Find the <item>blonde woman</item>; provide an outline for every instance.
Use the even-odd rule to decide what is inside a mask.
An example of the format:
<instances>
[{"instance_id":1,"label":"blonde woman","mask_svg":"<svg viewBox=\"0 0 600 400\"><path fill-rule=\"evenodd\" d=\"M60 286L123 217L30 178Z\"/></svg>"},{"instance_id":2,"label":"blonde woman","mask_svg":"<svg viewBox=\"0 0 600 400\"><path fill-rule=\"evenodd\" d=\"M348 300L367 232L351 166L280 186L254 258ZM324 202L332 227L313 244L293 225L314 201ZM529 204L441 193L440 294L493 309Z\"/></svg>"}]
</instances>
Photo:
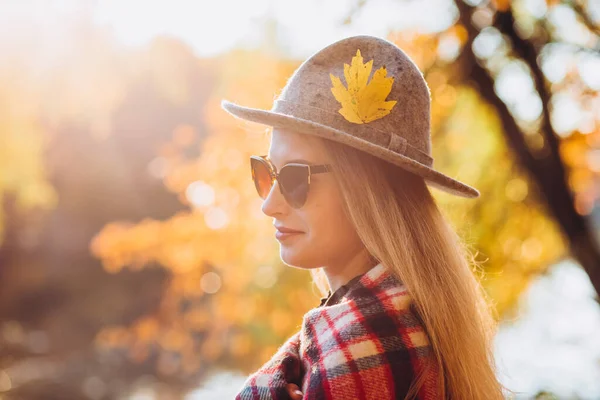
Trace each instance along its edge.
<instances>
[{"instance_id":1,"label":"blonde woman","mask_svg":"<svg viewBox=\"0 0 600 400\"><path fill-rule=\"evenodd\" d=\"M428 186L467 198L479 197L479 191L434 169L431 154L430 119L430 93L421 72L402 50L386 39L362 35L342 39L313 54L295 71L270 111L246 107L223 100L222 107L234 116L273 127L268 154L253 156L250 161L252 175L259 195L264 199L262 211L273 220L283 263L308 270L324 296L320 305L305 314L301 329L288 339L270 360L246 380L236 399L445 399L486 400L503 398L502 388L495 375L492 348L495 325L479 283L470 268L468 251L438 208Z\"/></svg>"}]
</instances>

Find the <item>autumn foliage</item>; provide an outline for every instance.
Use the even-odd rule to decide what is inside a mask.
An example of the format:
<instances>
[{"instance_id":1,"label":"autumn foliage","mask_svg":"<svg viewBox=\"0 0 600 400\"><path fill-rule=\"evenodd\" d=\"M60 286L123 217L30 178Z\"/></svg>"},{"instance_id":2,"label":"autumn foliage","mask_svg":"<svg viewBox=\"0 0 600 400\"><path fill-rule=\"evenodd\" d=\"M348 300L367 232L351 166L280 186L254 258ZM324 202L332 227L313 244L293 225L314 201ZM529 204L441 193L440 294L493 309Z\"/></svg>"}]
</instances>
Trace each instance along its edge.
<instances>
[{"instance_id":1,"label":"autumn foliage","mask_svg":"<svg viewBox=\"0 0 600 400\"><path fill-rule=\"evenodd\" d=\"M269 143L268 127L235 119L220 108L222 98L267 110L302 60L288 60L261 50L236 50L212 59L198 59L188 46L174 39L158 38L144 51L128 52L96 31L73 36L73 47L62 62L45 70L34 47L10 55L0 66L0 197L5 205L0 211L0 313L7 322L1 324L0 346L9 350L0 359L0 369L41 355L24 349L27 332L45 332L63 346L60 357L86 349L89 359L116 356L137 367L128 379L148 373L164 381L191 386L213 369L230 368L248 372L264 362L300 326L302 315L317 304L320 296L306 271L282 265L271 219L264 215L250 176L249 156L266 154ZM541 133L547 107L537 117L525 122L494 91L494 82L502 81L502 67L515 64L533 82L536 72L515 61L521 53L498 31L510 25L491 26L492 15L511 12L511 1L495 1L470 19L460 18L439 32L391 31L388 37L406 51L423 73L432 94L432 132L434 167L475 187L482 193L480 200L467 201L434 190L435 197L484 267L481 280L493 300L498 317L512 317L518 297L533 279L570 251L564 223L547 203L550 196L522 163L525 151L543 161L547 140ZM551 96L567 96L591 117L555 136L573 207L579 217L588 218L600 196L600 130L597 111L598 90L572 62L561 78L542 80ZM373 72L358 52L346 69L357 72L357 81L331 75L333 90L346 119L359 123L379 118L395 106L386 99L393 81L382 68ZM474 27L494 38L501 61L473 57ZM507 128L523 130L525 147L521 154L507 135ZM359 107L363 95L376 100L377 112ZM85 341L76 328L62 330L69 323L85 327ZM532 22L523 16L522 31ZM85 378L66 375L65 382ZM550 49L538 59L544 65Z\"/></svg>"}]
</instances>

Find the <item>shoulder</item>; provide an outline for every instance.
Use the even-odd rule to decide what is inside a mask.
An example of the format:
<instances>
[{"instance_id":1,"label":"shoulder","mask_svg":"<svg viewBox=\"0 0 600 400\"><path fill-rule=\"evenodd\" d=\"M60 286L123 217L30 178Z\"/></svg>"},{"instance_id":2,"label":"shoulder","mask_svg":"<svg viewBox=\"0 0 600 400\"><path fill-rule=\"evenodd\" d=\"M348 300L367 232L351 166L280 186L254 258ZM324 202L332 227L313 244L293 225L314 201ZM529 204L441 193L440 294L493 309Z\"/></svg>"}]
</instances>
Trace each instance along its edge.
<instances>
[{"instance_id":1,"label":"shoulder","mask_svg":"<svg viewBox=\"0 0 600 400\"><path fill-rule=\"evenodd\" d=\"M305 315L302 335L307 344L307 355L315 361L312 367L314 372L327 375L318 380L336 380L344 383L341 391L351 387L359 394L359 398L395 398L405 393L426 361L432 359L431 345L424 329L411 304L411 299L404 286L393 280L378 281L378 286L357 285L336 305L315 309ZM331 385L331 390L335 390L336 385Z\"/></svg>"},{"instance_id":2,"label":"shoulder","mask_svg":"<svg viewBox=\"0 0 600 400\"><path fill-rule=\"evenodd\" d=\"M410 296L404 286L399 285L375 292L368 290L355 297L356 291L352 292L339 303L332 306L316 308L305 314L303 324L305 329L304 335L312 336L319 341L322 352L346 346L356 354L361 355L367 355L387 350L406 350L430 347L430 342Z\"/></svg>"}]
</instances>

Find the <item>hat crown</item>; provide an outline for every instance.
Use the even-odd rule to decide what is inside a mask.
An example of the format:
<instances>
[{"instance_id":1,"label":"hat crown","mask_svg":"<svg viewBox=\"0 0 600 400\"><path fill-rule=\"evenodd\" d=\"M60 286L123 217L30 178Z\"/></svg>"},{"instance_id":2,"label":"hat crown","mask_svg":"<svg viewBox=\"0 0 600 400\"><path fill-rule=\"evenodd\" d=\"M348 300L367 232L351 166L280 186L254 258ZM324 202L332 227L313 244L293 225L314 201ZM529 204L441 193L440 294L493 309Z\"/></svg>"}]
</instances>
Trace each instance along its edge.
<instances>
[{"instance_id":1,"label":"hat crown","mask_svg":"<svg viewBox=\"0 0 600 400\"><path fill-rule=\"evenodd\" d=\"M430 119L430 92L422 73L410 58L395 44L382 38L366 35L359 35L346 38L330 44L308 58L299 66L288 80L272 107L272 111L311 119L344 131L352 135L389 148L402 146L406 143L421 154L414 158L427 165L432 165L431 150ZM372 81L376 71L383 67L388 76L394 79L385 101L397 101L388 114L368 122L360 123L351 122L339 112L342 106L332 91L333 84L330 74L339 78L346 88L348 88L345 71L351 64L358 51L365 65L372 61L372 67L369 74L367 84Z\"/></svg>"},{"instance_id":2,"label":"hat crown","mask_svg":"<svg viewBox=\"0 0 600 400\"><path fill-rule=\"evenodd\" d=\"M433 159L431 155L430 110L431 103L430 92L422 73L410 58L394 43L374 36L359 35L346 38L328 45L305 60L293 73L269 110L241 106L223 99L221 104L224 109L238 118L332 140L365 152L389 162L424 178L428 184L449 193L465 197L479 197L478 190L433 168Z\"/></svg>"}]
</instances>

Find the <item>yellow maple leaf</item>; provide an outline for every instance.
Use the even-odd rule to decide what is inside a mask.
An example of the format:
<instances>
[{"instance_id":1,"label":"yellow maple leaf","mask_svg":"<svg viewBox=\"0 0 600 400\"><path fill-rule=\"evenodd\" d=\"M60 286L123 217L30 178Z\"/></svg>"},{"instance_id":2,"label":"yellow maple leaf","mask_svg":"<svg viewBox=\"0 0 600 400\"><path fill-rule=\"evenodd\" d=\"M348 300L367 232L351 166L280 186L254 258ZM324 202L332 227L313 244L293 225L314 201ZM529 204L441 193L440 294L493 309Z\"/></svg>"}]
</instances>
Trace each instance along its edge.
<instances>
[{"instance_id":1,"label":"yellow maple leaf","mask_svg":"<svg viewBox=\"0 0 600 400\"><path fill-rule=\"evenodd\" d=\"M356 55L352 58L351 65L344 63L344 76L347 84L346 88L342 83L340 78L330 73L330 76L333 86L331 90L335 98L343 106L339 111L347 121L359 124L367 123L385 116L389 114L397 101L385 101L391 90L394 79L393 77L387 77L387 72L384 65L374 73L371 81L367 83L369 77L372 69L373 59L363 65L363 57L358 49Z\"/></svg>"}]
</instances>

